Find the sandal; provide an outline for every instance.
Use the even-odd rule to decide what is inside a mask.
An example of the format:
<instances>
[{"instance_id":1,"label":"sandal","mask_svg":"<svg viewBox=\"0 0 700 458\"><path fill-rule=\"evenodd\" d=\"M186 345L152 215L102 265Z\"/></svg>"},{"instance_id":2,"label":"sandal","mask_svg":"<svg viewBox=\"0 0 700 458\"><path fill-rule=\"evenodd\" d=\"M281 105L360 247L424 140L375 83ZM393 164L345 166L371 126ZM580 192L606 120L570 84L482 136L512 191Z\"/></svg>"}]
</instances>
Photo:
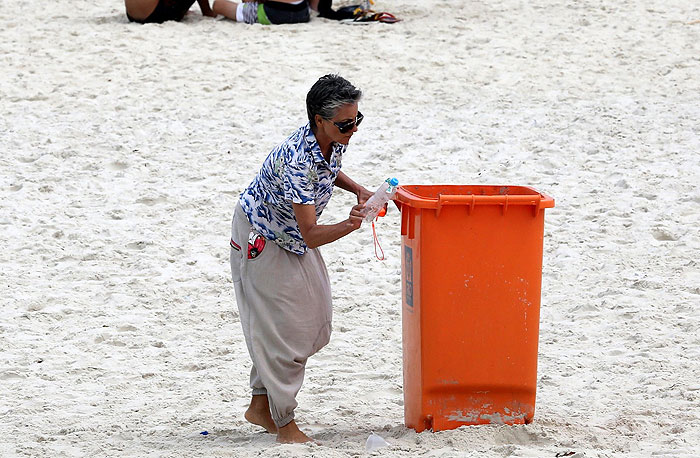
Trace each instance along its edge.
<instances>
[{"instance_id":1,"label":"sandal","mask_svg":"<svg viewBox=\"0 0 700 458\"><path fill-rule=\"evenodd\" d=\"M362 11L357 14L353 21L356 22L374 22L391 23L395 23L401 21L396 16L390 13L386 12L375 12L371 10Z\"/></svg>"}]
</instances>

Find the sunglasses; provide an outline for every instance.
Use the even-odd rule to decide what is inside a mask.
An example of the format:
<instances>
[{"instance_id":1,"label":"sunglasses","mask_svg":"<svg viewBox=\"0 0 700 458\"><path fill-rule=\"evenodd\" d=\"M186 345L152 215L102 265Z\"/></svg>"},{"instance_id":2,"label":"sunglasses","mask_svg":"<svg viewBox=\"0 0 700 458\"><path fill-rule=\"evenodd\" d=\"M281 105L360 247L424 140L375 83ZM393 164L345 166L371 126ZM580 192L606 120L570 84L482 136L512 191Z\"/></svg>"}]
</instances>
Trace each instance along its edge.
<instances>
[{"instance_id":1,"label":"sunglasses","mask_svg":"<svg viewBox=\"0 0 700 458\"><path fill-rule=\"evenodd\" d=\"M359 126L364 118L361 112L358 111L357 117L353 120L349 120L340 122L333 122L334 125L339 129L340 133L346 133L353 129L355 126Z\"/></svg>"}]
</instances>

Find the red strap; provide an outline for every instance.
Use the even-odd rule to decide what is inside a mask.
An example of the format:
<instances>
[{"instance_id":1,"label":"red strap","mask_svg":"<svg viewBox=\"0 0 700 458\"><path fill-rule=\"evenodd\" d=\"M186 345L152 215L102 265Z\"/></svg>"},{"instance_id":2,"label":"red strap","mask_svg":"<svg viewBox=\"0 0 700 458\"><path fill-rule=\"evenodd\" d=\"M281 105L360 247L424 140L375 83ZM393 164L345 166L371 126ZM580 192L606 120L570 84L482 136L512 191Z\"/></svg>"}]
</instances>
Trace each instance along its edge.
<instances>
[{"instance_id":1,"label":"red strap","mask_svg":"<svg viewBox=\"0 0 700 458\"><path fill-rule=\"evenodd\" d=\"M376 256L378 260L382 261L385 259L383 250L382 249L379 243L379 241L376 232L374 221L372 221L372 226L374 243L375 255ZM377 252L377 247L381 253L381 258Z\"/></svg>"}]
</instances>

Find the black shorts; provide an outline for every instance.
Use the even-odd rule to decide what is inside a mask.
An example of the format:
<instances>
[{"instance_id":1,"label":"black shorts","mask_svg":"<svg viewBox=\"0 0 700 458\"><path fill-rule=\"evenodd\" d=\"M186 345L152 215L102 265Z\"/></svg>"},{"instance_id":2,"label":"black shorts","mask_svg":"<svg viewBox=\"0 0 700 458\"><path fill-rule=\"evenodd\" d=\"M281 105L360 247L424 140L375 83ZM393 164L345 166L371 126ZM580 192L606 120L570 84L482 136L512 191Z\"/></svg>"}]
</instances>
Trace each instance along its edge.
<instances>
[{"instance_id":1,"label":"black shorts","mask_svg":"<svg viewBox=\"0 0 700 458\"><path fill-rule=\"evenodd\" d=\"M292 4L272 1L268 1L263 4L264 11L267 17L272 24L284 24L308 22L310 21L309 5L306 0L298 4Z\"/></svg>"},{"instance_id":2,"label":"black shorts","mask_svg":"<svg viewBox=\"0 0 700 458\"><path fill-rule=\"evenodd\" d=\"M154 11L145 19L141 20L133 18L127 12L128 21L140 23L162 23L170 20L179 21L183 18L194 2L194 0L160 0Z\"/></svg>"}]
</instances>

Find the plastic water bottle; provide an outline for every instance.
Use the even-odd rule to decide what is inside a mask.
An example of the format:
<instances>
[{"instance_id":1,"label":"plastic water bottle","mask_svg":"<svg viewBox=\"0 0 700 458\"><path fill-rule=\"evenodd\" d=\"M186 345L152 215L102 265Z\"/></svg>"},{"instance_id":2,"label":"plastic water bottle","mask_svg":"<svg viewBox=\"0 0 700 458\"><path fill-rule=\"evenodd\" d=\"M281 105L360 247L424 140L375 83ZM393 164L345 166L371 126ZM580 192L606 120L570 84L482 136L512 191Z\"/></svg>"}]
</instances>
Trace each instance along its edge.
<instances>
[{"instance_id":1,"label":"plastic water bottle","mask_svg":"<svg viewBox=\"0 0 700 458\"><path fill-rule=\"evenodd\" d=\"M365 221L373 221L384 207L387 202L393 198L396 192L398 184L398 179L394 178L390 178L383 182L382 184L372 196L366 201L364 210L365 214Z\"/></svg>"}]
</instances>

